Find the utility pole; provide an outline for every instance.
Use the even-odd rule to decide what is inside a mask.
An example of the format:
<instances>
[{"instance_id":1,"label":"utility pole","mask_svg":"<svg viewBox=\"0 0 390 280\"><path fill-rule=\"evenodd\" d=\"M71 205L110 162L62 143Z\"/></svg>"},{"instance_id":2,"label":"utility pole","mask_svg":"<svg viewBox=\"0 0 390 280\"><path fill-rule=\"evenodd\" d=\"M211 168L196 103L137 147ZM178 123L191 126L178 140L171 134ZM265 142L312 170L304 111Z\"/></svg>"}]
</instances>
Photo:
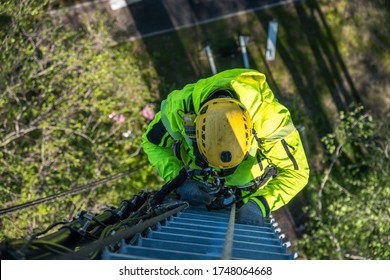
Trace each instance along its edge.
<instances>
[{"instance_id":1,"label":"utility pole","mask_svg":"<svg viewBox=\"0 0 390 280\"><path fill-rule=\"evenodd\" d=\"M213 56L211 49L209 45L207 45L204 49L206 52L208 59L211 69L213 75L214 75L218 72L217 71L214 61Z\"/></svg>"},{"instance_id":2,"label":"utility pole","mask_svg":"<svg viewBox=\"0 0 390 280\"><path fill-rule=\"evenodd\" d=\"M248 55L247 53L247 49L246 47L249 40L249 37L247 36L241 36L243 35L239 36L240 47L243 59L244 67L248 69L250 68L249 63Z\"/></svg>"},{"instance_id":3,"label":"utility pole","mask_svg":"<svg viewBox=\"0 0 390 280\"><path fill-rule=\"evenodd\" d=\"M270 20L268 27L268 37L267 42L266 59L267 61L271 61L275 59L276 49L276 43L278 26L278 22L275 20L271 21Z\"/></svg>"},{"instance_id":4,"label":"utility pole","mask_svg":"<svg viewBox=\"0 0 390 280\"><path fill-rule=\"evenodd\" d=\"M128 6L134 3L142 1L143 0L109 0L109 3L112 10L117 10Z\"/></svg>"}]
</instances>

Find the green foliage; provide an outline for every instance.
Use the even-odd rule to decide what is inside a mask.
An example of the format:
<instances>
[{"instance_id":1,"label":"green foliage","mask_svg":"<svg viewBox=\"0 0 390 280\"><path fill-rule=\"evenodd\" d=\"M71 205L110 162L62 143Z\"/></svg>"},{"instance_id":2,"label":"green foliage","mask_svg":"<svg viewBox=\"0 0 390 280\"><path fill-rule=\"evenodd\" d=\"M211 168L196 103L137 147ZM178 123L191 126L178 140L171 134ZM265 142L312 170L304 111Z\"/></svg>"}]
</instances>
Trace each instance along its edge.
<instances>
[{"instance_id":1,"label":"green foliage","mask_svg":"<svg viewBox=\"0 0 390 280\"><path fill-rule=\"evenodd\" d=\"M48 10L48 1L23 0L19 1L1 1L0 6L0 190L0 206L6 207L65 191L89 181L111 175L137 165L146 159L141 150L140 138L148 122L142 117L141 110L153 98L142 78L143 69L139 69L133 55L126 50L112 47L109 28L103 16L96 16L96 21L86 20L77 31L55 21ZM32 228L52 220L54 216L68 216L72 207L90 207L129 198L134 192L154 183L152 176L146 176L149 168L87 194L81 194L78 202L71 202L68 198L54 204L58 206L41 206L24 214L26 218L11 215L1 220L1 234L7 233L11 237L24 236L31 232Z\"/></svg>"},{"instance_id":2,"label":"green foliage","mask_svg":"<svg viewBox=\"0 0 390 280\"><path fill-rule=\"evenodd\" d=\"M306 210L310 217L307 227L307 233L300 242L300 247L310 259L390 259L389 245L390 219L390 184L390 159L389 150L390 128L389 123L390 113L383 122L374 121L369 114L364 112L363 107L359 107L347 114L341 113L339 123L334 133L330 134L323 138L323 142L328 153L327 160L328 167L324 173L316 178L319 182L315 190L312 205L308 206Z\"/></svg>"}]
</instances>

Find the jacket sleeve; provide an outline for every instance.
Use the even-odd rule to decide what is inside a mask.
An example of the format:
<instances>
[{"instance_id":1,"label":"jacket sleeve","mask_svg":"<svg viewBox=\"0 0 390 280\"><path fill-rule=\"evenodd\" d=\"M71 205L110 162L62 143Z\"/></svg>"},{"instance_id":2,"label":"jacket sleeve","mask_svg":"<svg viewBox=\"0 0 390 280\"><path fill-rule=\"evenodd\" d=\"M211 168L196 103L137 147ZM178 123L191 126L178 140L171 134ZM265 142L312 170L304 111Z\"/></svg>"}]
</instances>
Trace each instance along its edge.
<instances>
[{"instance_id":1,"label":"jacket sleeve","mask_svg":"<svg viewBox=\"0 0 390 280\"><path fill-rule=\"evenodd\" d=\"M162 178L166 181L170 180L177 176L182 165L181 161L175 156L171 148L171 146L174 140L167 131L161 120L161 114L162 113L158 112L153 121L149 125L146 131L142 137L142 146L145 153L147 154L149 161L153 167L155 167Z\"/></svg>"},{"instance_id":2,"label":"jacket sleeve","mask_svg":"<svg viewBox=\"0 0 390 280\"><path fill-rule=\"evenodd\" d=\"M270 212L278 209L289 202L297 193L301 191L308 182L309 172L309 168L298 130L293 125L289 111L282 105L274 100L265 110L262 120L257 126L256 131L259 131L260 139L262 142L261 149L263 154L276 166L278 173L276 177L271 179L263 188L259 189L251 199L258 203L263 212L263 216L267 216Z\"/></svg>"}]
</instances>

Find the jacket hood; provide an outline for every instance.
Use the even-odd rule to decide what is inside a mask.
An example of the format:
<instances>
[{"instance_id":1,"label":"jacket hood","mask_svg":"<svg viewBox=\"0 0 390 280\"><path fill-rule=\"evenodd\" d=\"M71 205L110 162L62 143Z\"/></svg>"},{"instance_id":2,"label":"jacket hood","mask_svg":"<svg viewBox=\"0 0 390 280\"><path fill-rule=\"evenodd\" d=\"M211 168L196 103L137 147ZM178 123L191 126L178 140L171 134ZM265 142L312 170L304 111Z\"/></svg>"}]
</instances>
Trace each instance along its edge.
<instances>
[{"instance_id":1,"label":"jacket hood","mask_svg":"<svg viewBox=\"0 0 390 280\"><path fill-rule=\"evenodd\" d=\"M248 109L252 122L256 122L259 119L260 115L261 104L264 102L271 103L275 98L266 81L265 75L255 70L241 69L234 69L221 72L209 78L199 80L199 81L194 84L194 89L192 93L192 98L195 112L197 115L202 102L207 99L210 94L216 90L222 88L234 91L238 95L240 102Z\"/></svg>"}]
</instances>

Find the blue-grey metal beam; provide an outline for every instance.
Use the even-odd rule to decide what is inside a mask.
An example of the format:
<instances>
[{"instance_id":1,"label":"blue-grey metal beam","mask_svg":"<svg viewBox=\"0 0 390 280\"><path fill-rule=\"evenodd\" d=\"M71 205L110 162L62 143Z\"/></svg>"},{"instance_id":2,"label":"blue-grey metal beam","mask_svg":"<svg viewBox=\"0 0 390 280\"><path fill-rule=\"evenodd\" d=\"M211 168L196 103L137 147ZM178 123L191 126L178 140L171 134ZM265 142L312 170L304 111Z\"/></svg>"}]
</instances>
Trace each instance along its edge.
<instances>
[{"instance_id":1,"label":"blue-grey metal beam","mask_svg":"<svg viewBox=\"0 0 390 280\"><path fill-rule=\"evenodd\" d=\"M207 260L212 260L221 259L226 243L227 228L229 221L229 211L225 210L211 211L205 209L191 207L155 225L143 234L139 234L134 237L130 243L123 242L118 252L112 252L106 248L102 256L103 259L163 259L170 260L177 259L196 260L200 259ZM294 259L295 254L287 252L288 242L283 242L283 235L278 234L277 224L272 218L267 220L263 226L256 226L235 224L233 233L231 237L230 251L229 258L234 259L275 260L285 260Z\"/></svg>"}]
</instances>

